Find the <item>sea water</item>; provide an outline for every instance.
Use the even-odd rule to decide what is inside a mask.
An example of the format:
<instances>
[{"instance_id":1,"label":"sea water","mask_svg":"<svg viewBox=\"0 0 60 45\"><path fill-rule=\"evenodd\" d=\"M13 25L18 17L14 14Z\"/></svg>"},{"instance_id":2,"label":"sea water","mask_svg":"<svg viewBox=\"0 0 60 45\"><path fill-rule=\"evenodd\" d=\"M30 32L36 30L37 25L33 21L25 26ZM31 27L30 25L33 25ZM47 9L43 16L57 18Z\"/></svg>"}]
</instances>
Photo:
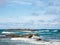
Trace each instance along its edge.
<instances>
[{"instance_id":1,"label":"sea water","mask_svg":"<svg viewBox=\"0 0 60 45\"><path fill-rule=\"evenodd\" d=\"M0 42L0 45L36 45L38 44L27 43L19 41L21 42L16 41L18 42Z\"/></svg>"},{"instance_id":2,"label":"sea water","mask_svg":"<svg viewBox=\"0 0 60 45\"><path fill-rule=\"evenodd\" d=\"M1 29L0 32L0 37L2 34L2 32L6 31L15 33L15 34L19 35L23 35L31 33L34 34L32 33L38 34L39 37L46 41L47 39L48 41L55 40L60 40L60 29L37 29L34 31L30 32L26 32L18 30L7 30ZM25 42L19 41L21 42L16 41L15 43L15 41L11 42L12 41L8 42L10 41L0 41L0 45L36 45L38 44L27 43L29 42Z\"/></svg>"}]
</instances>

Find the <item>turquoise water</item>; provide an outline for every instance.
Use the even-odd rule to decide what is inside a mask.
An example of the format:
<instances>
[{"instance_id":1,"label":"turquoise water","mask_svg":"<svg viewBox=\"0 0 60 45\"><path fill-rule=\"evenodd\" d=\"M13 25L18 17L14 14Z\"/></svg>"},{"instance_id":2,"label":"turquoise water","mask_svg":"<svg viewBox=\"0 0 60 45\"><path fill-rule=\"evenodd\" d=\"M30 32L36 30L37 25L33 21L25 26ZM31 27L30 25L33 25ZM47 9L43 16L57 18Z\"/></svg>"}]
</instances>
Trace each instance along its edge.
<instances>
[{"instance_id":1,"label":"turquoise water","mask_svg":"<svg viewBox=\"0 0 60 45\"><path fill-rule=\"evenodd\" d=\"M24 32L20 30L6 30L2 29L0 30L0 34L1 36L2 32L6 31L9 32L13 32L17 35L23 35L29 33L33 33L37 34L41 37L45 38L46 39L60 39L60 29L36 29L35 31L29 32Z\"/></svg>"},{"instance_id":2,"label":"turquoise water","mask_svg":"<svg viewBox=\"0 0 60 45\"><path fill-rule=\"evenodd\" d=\"M35 31L29 32L25 32L18 30L7 30L1 29L0 31L0 35L5 35L1 33L5 31L9 32L13 32L18 35L24 35L28 33L32 33L33 34L34 33L39 35L42 39L47 40L52 40L50 39L54 40L52 39L58 40L59 39L60 41L60 29L36 29ZM37 45L35 44L28 43L22 42L3 42L5 41L1 42L0 40L0 45Z\"/></svg>"},{"instance_id":3,"label":"turquoise water","mask_svg":"<svg viewBox=\"0 0 60 45\"><path fill-rule=\"evenodd\" d=\"M25 42L0 42L0 45L37 45L37 44L25 43ZM39 45L39 44L38 45Z\"/></svg>"}]
</instances>

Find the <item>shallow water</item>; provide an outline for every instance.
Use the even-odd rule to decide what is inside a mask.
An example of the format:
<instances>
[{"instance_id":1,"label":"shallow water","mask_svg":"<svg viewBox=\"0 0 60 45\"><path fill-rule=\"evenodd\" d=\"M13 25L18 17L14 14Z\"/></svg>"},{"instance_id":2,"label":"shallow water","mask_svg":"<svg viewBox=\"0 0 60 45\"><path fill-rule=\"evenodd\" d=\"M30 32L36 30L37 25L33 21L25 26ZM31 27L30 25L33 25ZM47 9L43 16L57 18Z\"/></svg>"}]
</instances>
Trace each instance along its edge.
<instances>
[{"instance_id":1,"label":"shallow water","mask_svg":"<svg viewBox=\"0 0 60 45\"><path fill-rule=\"evenodd\" d=\"M0 42L0 45L39 45L37 44L28 43L22 42Z\"/></svg>"}]
</instances>

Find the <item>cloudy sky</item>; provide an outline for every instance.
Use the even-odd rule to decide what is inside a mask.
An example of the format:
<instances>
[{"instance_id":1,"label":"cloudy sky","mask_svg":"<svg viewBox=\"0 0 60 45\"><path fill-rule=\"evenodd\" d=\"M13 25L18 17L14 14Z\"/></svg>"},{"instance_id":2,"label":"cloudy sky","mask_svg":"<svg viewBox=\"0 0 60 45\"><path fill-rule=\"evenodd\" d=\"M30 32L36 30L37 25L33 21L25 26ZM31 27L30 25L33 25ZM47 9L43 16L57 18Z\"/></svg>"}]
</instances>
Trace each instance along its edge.
<instances>
[{"instance_id":1,"label":"cloudy sky","mask_svg":"<svg viewBox=\"0 0 60 45\"><path fill-rule=\"evenodd\" d=\"M0 0L0 26L1 30L3 28L26 28L39 29L60 29L60 0Z\"/></svg>"}]
</instances>

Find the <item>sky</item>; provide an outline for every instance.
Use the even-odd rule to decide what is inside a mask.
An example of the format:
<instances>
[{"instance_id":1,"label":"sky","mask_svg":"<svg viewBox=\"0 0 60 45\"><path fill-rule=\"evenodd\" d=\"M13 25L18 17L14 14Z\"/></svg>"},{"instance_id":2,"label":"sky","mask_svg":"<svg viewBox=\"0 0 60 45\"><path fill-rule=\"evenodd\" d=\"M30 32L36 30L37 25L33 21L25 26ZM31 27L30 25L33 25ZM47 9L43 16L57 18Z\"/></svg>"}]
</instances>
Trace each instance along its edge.
<instances>
[{"instance_id":1,"label":"sky","mask_svg":"<svg viewBox=\"0 0 60 45\"><path fill-rule=\"evenodd\" d=\"M0 29L14 28L24 28L37 29L60 29L60 0L0 0Z\"/></svg>"}]
</instances>

